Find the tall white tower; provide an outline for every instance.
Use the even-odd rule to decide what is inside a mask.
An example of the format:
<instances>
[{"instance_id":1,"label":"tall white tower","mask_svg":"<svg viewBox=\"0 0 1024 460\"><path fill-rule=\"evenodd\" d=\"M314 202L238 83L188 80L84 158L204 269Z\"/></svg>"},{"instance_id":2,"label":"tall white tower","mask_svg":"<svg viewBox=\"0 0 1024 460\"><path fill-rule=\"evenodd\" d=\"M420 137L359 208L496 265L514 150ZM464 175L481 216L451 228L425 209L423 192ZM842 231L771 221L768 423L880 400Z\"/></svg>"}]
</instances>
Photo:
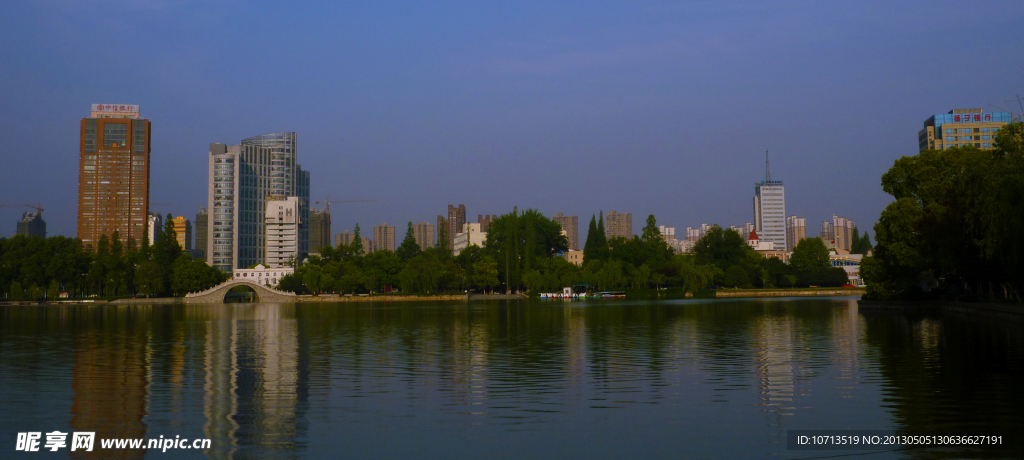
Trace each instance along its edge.
<instances>
[{"instance_id":1,"label":"tall white tower","mask_svg":"<svg viewBox=\"0 0 1024 460\"><path fill-rule=\"evenodd\" d=\"M772 242L776 250L790 251L787 245L786 226L785 195L783 182L771 180L768 154L766 150L766 175L765 180L755 184L754 209L754 215L755 229L759 236L761 241Z\"/></svg>"}]
</instances>

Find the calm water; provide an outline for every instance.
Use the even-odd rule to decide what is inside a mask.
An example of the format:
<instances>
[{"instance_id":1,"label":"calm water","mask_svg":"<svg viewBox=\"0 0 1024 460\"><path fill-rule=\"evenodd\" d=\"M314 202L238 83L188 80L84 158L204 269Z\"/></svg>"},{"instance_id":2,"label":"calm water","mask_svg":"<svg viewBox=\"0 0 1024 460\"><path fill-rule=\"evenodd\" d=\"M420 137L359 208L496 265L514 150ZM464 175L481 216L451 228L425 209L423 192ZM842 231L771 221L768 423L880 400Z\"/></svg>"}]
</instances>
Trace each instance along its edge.
<instances>
[{"instance_id":1,"label":"calm water","mask_svg":"<svg viewBox=\"0 0 1024 460\"><path fill-rule=\"evenodd\" d=\"M903 458L1024 457L1024 328L1022 322L957 315L910 316L896 313L860 312L852 299L774 299L770 300L423 303L180 306L0 307L0 458L67 458L70 452L14 454L16 434L22 431L96 431L99 438L212 438L209 451L97 451L74 458L415 458L438 459L808 458L840 454L863 454L851 458ZM1003 434L1004 448L920 449L867 454L863 451L787 451L787 429L888 429L910 434Z\"/></svg>"}]
</instances>

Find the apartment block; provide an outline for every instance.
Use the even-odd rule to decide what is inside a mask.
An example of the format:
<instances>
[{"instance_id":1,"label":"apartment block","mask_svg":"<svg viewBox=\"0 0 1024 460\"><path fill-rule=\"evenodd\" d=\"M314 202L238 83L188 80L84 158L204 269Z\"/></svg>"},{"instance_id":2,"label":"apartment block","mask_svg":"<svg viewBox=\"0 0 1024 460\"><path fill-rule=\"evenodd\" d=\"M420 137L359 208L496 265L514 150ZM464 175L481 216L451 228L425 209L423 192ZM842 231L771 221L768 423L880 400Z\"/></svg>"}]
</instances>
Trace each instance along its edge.
<instances>
[{"instance_id":1,"label":"apartment block","mask_svg":"<svg viewBox=\"0 0 1024 460\"><path fill-rule=\"evenodd\" d=\"M566 216L561 213L556 213L552 218L552 220L558 223L562 228L566 235L568 242L568 247L570 251L579 251L579 243L578 216Z\"/></svg>"},{"instance_id":2,"label":"apartment block","mask_svg":"<svg viewBox=\"0 0 1024 460\"><path fill-rule=\"evenodd\" d=\"M414 237L421 250L425 250L434 246L435 232L435 226L424 221L419 222L421 223L414 224L413 229Z\"/></svg>"},{"instance_id":3,"label":"apartment block","mask_svg":"<svg viewBox=\"0 0 1024 460\"><path fill-rule=\"evenodd\" d=\"M604 221L606 237L608 239L616 237L621 237L629 239L633 239L632 213L619 213L615 210L611 210L604 214Z\"/></svg>"},{"instance_id":4,"label":"apartment block","mask_svg":"<svg viewBox=\"0 0 1024 460\"><path fill-rule=\"evenodd\" d=\"M396 247L395 241L396 233L396 228L383 223L381 225L375 226L373 230L374 242L373 252L381 250L395 251Z\"/></svg>"}]
</instances>

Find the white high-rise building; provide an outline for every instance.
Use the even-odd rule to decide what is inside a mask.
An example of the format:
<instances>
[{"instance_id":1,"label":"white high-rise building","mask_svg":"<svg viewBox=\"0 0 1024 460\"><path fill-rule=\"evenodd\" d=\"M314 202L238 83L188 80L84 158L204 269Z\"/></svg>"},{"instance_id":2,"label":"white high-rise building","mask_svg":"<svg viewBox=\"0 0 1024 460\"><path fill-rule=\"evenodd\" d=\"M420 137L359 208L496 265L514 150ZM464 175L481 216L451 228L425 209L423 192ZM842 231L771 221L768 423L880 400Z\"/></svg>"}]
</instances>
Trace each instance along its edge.
<instances>
[{"instance_id":1,"label":"white high-rise building","mask_svg":"<svg viewBox=\"0 0 1024 460\"><path fill-rule=\"evenodd\" d=\"M266 265L272 268L283 267L299 260L301 212L299 197L274 197L268 198L265 212L266 250Z\"/></svg>"},{"instance_id":2,"label":"white high-rise building","mask_svg":"<svg viewBox=\"0 0 1024 460\"><path fill-rule=\"evenodd\" d=\"M765 180L755 184L755 195L753 200L754 208L754 219L755 229L761 241L773 243L775 250L786 251L790 250L787 245L785 199L784 182L771 180L766 151L766 176Z\"/></svg>"},{"instance_id":3,"label":"white high-rise building","mask_svg":"<svg viewBox=\"0 0 1024 460\"><path fill-rule=\"evenodd\" d=\"M154 244L158 233L163 231L162 217L159 213L149 212L147 220L147 234L150 245Z\"/></svg>"}]
</instances>

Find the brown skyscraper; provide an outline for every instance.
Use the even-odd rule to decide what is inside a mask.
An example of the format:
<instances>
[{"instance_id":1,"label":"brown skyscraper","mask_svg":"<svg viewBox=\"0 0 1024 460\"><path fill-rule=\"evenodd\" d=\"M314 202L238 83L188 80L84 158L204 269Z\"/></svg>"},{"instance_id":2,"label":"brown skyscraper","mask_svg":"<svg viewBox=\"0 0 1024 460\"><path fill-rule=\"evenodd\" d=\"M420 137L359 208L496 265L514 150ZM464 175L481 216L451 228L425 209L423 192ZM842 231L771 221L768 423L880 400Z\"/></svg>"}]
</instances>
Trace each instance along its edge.
<instances>
[{"instance_id":1,"label":"brown skyscraper","mask_svg":"<svg viewBox=\"0 0 1024 460\"><path fill-rule=\"evenodd\" d=\"M560 224L560 225L567 235L568 245L570 250L579 250L578 239L578 216L565 216L561 213L556 213L552 218L552 220Z\"/></svg>"},{"instance_id":2,"label":"brown skyscraper","mask_svg":"<svg viewBox=\"0 0 1024 460\"><path fill-rule=\"evenodd\" d=\"M447 233L447 242L444 246L450 249L453 245L454 239L456 234L462 232L463 227L466 222L466 208L464 204L461 204L457 207L448 204L448 208L447 219L442 216L438 216L438 229L443 224ZM439 242L439 246L442 244Z\"/></svg>"},{"instance_id":3,"label":"brown skyscraper","mask_svg":"<svg viewBox=\"0 0 1024 460\"><path fill-rule=\"evenodd\" d=\"M622 237L628 239L632 239L634 235L632 227L632 213L618 213L614 209L604 214L604 218L606 238L610 239L614 237Z\"/></svg>"},{"instance_id":4,"label":"brown skyscraper","mask_svg":"<svg viewBox=\"0 0 1024 460\"><path fill-rule=\"evenodd\" d=\"M147 229L150 170L150 120L140 119L137 105L93 104L90 117L82 119L80 129L80 165L77 234L85 246L94 248L101 235L111 235L117 231L122 242L134 239L138 245Z\"/></svg>"}]
</instances>

